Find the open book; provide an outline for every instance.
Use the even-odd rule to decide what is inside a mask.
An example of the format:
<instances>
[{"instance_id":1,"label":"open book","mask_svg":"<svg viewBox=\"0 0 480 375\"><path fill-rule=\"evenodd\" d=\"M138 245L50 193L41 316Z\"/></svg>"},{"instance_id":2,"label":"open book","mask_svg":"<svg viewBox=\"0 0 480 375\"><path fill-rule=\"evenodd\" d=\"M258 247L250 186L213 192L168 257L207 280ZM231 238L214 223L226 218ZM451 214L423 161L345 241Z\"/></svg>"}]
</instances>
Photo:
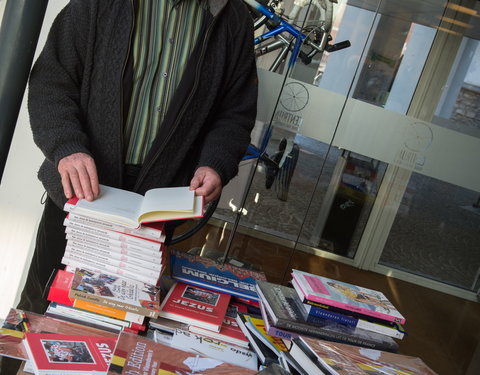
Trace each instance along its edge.
<instances>
[{"instance_id":1,"label":"open book","mask_svg":"<svg viewBox=\"0 0 480 375\"><path fill-rule=\"evenodd\" d=\"M160 188L151 189L146 192L144 196L140 194L124 190L103 185L100 185L100 196L95 200L91 202L84 199L80 199L74 198L67 201L64 208L65 211L77 214L96 218L112 222L132 228L136 228L142 223L193 218L203 216L203 196L195 196L194 191L190 191L188 186L184 187Z\"/></svg>"}]
</instances>

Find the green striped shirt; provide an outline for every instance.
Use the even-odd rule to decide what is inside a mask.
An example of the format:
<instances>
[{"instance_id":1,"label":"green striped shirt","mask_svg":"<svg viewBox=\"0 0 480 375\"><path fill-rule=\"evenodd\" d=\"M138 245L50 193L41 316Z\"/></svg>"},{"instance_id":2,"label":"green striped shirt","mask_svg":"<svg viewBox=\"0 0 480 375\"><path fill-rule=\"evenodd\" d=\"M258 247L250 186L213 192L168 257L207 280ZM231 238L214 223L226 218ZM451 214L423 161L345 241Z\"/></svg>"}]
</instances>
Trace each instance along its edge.
<instances>
[{"instance_id":1,"label":"green striped shirt","mask_svg":"<svg viewBox=\"0 0 480 375\"><path fill-rule=\"evenodd\" d=\"M136 20L136 25L133 37L133 84L131 101L124 131L126 153L125 160L126 164L142 164L149 150L162 122L172 96L180 81L188 58L197 40L203 19L203 12L208 2L200 0L140 0Z\"/></svg>"}]
</instances>

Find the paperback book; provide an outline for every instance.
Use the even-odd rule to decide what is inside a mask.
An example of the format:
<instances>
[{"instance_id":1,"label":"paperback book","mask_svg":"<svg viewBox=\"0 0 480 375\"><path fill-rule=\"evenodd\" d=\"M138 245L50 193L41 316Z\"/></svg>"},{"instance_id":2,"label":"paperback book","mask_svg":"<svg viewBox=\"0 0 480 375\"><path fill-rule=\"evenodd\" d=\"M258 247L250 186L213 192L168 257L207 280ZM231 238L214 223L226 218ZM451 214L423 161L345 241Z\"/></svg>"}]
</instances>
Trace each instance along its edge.
<instances>
[{"instance_id":1,"label":"paperback book","mask_svg":"<svg viewBox=\"0 0 480 375\"><path fill-rule=\"evenodd\" d=\"M401 324L405 324L405 319L400 313L386 297L383 293L373 290L308 273L293 269L292 276L296 283L304 301L311 301L335 307L340 308L346 311L354 311L361 314L366 317L375 317L390 322L397 322Z\"/></svg>"},{"instance_id":2,"label":"paperback book","mask_svg":"<svg viewBox=\"0 0 480 375\"><path fill-rule=\"evenodd\" d=\"M67 306L73 307L77 309L103 315L113 318L141 325L145 322L145 316L118 309L113 308L86 301L68 298L69 293L73 281L74 273L63 270L57 270L53 281L49 288L47 300Z\"/></svg>"},{"instance_id":3,"label":"paperback book","mask_svg":"<svg viewBox=\"0 0 480 375\"><path fill-rule=\"evenodd\" d=\"M176 330L171 341L171 346L207 357L215 359L253 370L258 370L258 361L255 353L247 349L234 346L207 336L199 335L192 332L181 330Z\"/></svg>"},{"instance_id":4,"label":"paperback book","mask_svg":"<svg viewBox=\"0 0 480 375\"><path fill-rule=\"evenodd\" d=\"M252 370L223 361L208 358L182 350L178 349L138 336L126 333L121 333L119 337L112 361L107 375L114 375L175 374L230 375L251 375L256 374L257 370Z\"/></svg>"},{"instance_id":5,"label":"paperback book","mask_svg":"<svg viewBox=\"0 0 480 375\"><path fill-rule=\"evenodd\" d=\"M307 372L310 375L320 374L345 375L359 374L357 375L381 374L424 375L435 375L436 373L427 366L420 358L363 348L339 343L335 343L306 337L300 337L293 340L293 344L290 353Z\"/></svg>"},{"instance_id":6,"label":"paperback book","mask_svg":"<svg viewBox=\"0 0 480 375\"><path fill-rule=\"evenodd\" d=\"M101 336L105 337L116 338L117 334L79 324L72 323L33 313L11 308L0 329L0 355L22 360L28 360L28 356L23 343L24 336L26 332L46 333L54 333L74 335Z\"/></svg>"},{"instance_id":7,"label":"paperback book","mask_svg":"<svg viewBox=\"0 0 480 375\"><path fill-rule=\"evenodd\" d=\"M208 336L212 338L239 346L248 347L249 342L238 325L236 321L236 317L239 311L242 312L246 312L246 308L241 308L244 306L238 306L231 303L228 308L220 329L218 333L211 331L192 325L188 326L188 330L195 333Z\"/></svg>"},{"instance_id":8,"label":"paperback book","mask_svg":"<svg viewBox=\"0 0 480 375\"><path fill-rule=\"evenodd\" d=\"M352 344L381 350L394 351L398 351L398 344L391 338L387 336L353 327L349 327L327 319L313 324L308 321L308 315L303 303L298 297L294 289L285 286L264 282L257 282L257 289L267 312L274 326L280 328L290 331L295 331L302 334L327 340Z\"/></svg>"},{"instance_id":9,"label":"paperback book","mask_svg":"<svg viewBox=\"0 0 480 375\"><path fill-rule=\"evenodd\" d=\"M103 375L108 369L116 343L117 338L98 336L75 335L44 333L38 333L26 332L24 342L30 361L34 368L36 375L41 375L62 374L67 373L73 375L80 374Z\"/></svg>"},{"instance_id":10,"label":"paperback book","mask_svg":"<svg viewBox=\"0 0 480 375\"><path fill-rule=\"evenodd\" d=\"M170 265L171 269L171 276L176 280L229 294L240 297L253 300L258 301L258 296L255 290L255 284L257 280L266 280L265 274L260 271L256 271L242 268L229 264L221 265L208 258L190 254L178 250L170 249L171 261Z\"/></svg>"},{"instance_id":11,"label":"paperback book","mask_svg":"<svg viewBox=\"0 0 480 375\"><path fill-rule=\"evenodd\" d=\"M84 199L80 199L74 203L76 201L67 201L63 210L76 214L87 216L132 228L138 228L142 223L193 218L203 216L203 196L196 196L188 187L160 188L151 189L146 192L144 196L134 192L102 185L100 185L100 196L93 201L88 201Z\"/></svg>"},{"instance_id":12,"label":"paperback book","mask_svg":"<svg viewBox=\"0 0 480 375\"><path fill-rule=\"evenodd\" d=\"M118 309L154 318L158 316L159 306L160 290L154 285L134 281L121 278L103 273L93 272L83 269L76 269L69 295L70 298L83 300Z\"/></svg>"},{"instance_id":13,"label":"paperback book","mask_svg":"<svg viewBox=\"0 0 480 375\"><path fill-rule=\"evenodd\" d=\"M230 299L230 295L216 291L206 289L195 285L191 285L179 282L176 282L171 288L161 304L159 314L162 317L171 319L192 325L195 325L215 332L219 332L226 314Z\"/></svg>"}]
</instances>

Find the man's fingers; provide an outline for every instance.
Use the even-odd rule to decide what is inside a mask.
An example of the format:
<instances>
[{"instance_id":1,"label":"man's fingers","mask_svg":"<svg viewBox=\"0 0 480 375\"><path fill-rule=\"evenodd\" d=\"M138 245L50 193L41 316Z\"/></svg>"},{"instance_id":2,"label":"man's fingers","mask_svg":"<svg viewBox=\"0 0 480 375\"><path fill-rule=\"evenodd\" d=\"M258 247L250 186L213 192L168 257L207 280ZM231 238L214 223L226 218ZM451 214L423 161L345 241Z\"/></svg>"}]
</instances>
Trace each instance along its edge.
<instances>
[{"instance_id":1,"label":"man's fingers","mask_svg":"<svg viewBox=\"0 0 480 375\"><path fill-rule=\"evenodd\" d=\"M94 200L99 194L99 183L95 164L93 158L87 154L81 153L75 153L64 158L59 161L58 168L59 173L60 173L65 195L67 198L71 198L74 194L79 198L85 198L88 200Z\"/></svg>"}]
</instances>

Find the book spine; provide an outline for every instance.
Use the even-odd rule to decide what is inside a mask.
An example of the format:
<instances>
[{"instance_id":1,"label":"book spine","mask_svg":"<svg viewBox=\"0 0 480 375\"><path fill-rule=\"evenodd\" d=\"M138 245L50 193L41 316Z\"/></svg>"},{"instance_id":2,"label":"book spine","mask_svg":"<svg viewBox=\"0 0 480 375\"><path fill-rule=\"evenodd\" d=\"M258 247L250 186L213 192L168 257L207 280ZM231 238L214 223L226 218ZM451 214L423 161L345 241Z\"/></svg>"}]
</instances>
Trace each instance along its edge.
<instances>
[{"instance_id":1,"label":"book spine","mask_svg":"<svg viewBox=\"0 0 480 375\"><path fill-rule=\"evenodd\" d=\"M112 307L118 309L153 318L158 318L158 311L156 310L148 309L145 307L131 304L121 301L110 299L106 297L91 294L83 292L73 289L71 289L69 293L70 298L72 298L86 301L103 305L108 307Z\"/></svg>"},{"instance_id":2,"label":"book spine","mask_svg":"<svg viewBox=\"0 0 480 375\"><path fill-rule=\"evenodd\" d=\"M382 334L398 339L403 339L405 335L405 332L403 332L394 327L391 327L376 323L360 320L359 321L357 325L357 328L363 329L368 331Z\"/></svg>"},{"instance_id":3,"label":"book spine","mask_svg":"<svg viewBox=\"0 0 480 375\"><path fill-rule=\"evenodd\" d=\"M111 324L98 321L94 321L86 318L82 318L69 316L58 312L54 312L47 310L44 315L52 318L86 326L118 334L122 329L124 327L117 325Z\"/></svg>"},{"instance_id":4,"label":"book spine","mask_svg":"<svg viewBox=\"0 0 480 375\"><path fill-rule=\"evenodd\" d=\"M73 234L66 232L66 240L73 240L77 242L88 244L95 247L100 246L104 248L111 249L127 250L136 252L137 253L143 253L148 254L151 256L155 256L160 257L161 255L159 250L153 250L136 246L118 241L110 240L112 241L104 241L101 239L95 239L88 236L83 235Z\"/></svg>"},{"instance_id":5,"label":"book spine","mask_svg":"<svg viewBox=\"0 0 480 375\"><path fill-rule=\"evenodd\" d=\"M160 250L161 243L148 240L144 240L134 237L117 233L117 232L108 231L99 229L89 229L82 225L67 225L65 232L73 234L87 236L97 241L101 241L105 242L110 243L114 240L114 244L118 242L127 244L128 245L133 245L148 249L155 250Z\"/></svg>"},{"instance_id":6,"label":"book spine","mask_svg":"<svg viewBox=\"0 0 480 375\"><path fill-rule=\"evenodd\" d=\"M145 277L139 274L133 273L125 269L120 268L113 266L100 263L69 253L64 255L61 262L66 265L79 268L86 268L94 272L107 273L118 277L125 278L153 285L157 285L158 278Z\"/></svg>"},{"instance_id":7,"label":"book spine","mask_svg":"<svg viewBox=\"0 0 480 375\"><path fill-rule=\"evenodd\" d=\"M142 315L137 314L97 304L82 300L74 300L73 307L90 312L108 316L117 319L129 321L129 322L142 325L144 323L145 317Z\"/></svg>"},{"instance_id":8,"label":"book spine","mask_svg":"<svg viewBox=\"0 0 480 375\"><path fill-rule=\"evenodd\" d=\"M161 273L161 270L152 270L127 263L128 262L119 261L114 259L97 256L95 253L91 253L80 250L75 249L67 246L65 253L66 256L74 255L90 261L95 262L100 265L103 264L107 266L111 266L119 268L131 272L138 272L142 274L142 276L149 277L154 279L158 279Z\"/></svg>"},{"instance_id":9,"label":"book spine","mask_svg":"<svg viewBox=\"0 0 480 375\"><path fill-rule=\"evenodd\" d=\"M291 332L283 329L278 328L274 326L269 326L267 329L267 333L272 336L291 341L294 338L299 336L299 334L295 332Z\"/></svg>"},{"instance_id":10,"label":"book spine","mask_svg":"<svg viewBox=\"0 0 480 375\"><path fill-rule=\"evenodd\" d=\"M114 260L118 262L122 262L138 267L144 268L152 271L153 272L160 272L162 267L161 268L160 259L156 262L150 262L133 257L128 256L114 251L109 251L98 249L93 250L82 247L78 247L73 243L71 241L67 241L66 249L75 251L98 259L103 261Z\"/></svg>"},{"instance_id":11,"label":"book spine","mask_svg":"<svg viewBox=\"0 0 480 375\"><path fill-rule=\"evenodd\" d=\"M399 349L395 342L391 342L371 340L367 338L358 337L351 334L334 330L326 330L321 327L312 325L308 325L293 321L288 321L280 318L276 323L276 327L284 329L288 331L295 331L297 333L318 338L325 340L343 343L370 348L373 349L395 352Z\"/></svg>"},{"instance_id":12,"label":"book spine","mask_svg":"<svg viewBox=\"0 0 480 375\"><path fill-rule=\"evenodd\" d=\"M88 226L103 229L114 231L116 232L134 235L150 239L156 241L162 241L163 236L161 230L150 227L145 226L141 226L135 229L129 228L109 222L86 216L75 214L70 212L67 218L73 222L81 223Z\"/></svg>"}]
</instances>

